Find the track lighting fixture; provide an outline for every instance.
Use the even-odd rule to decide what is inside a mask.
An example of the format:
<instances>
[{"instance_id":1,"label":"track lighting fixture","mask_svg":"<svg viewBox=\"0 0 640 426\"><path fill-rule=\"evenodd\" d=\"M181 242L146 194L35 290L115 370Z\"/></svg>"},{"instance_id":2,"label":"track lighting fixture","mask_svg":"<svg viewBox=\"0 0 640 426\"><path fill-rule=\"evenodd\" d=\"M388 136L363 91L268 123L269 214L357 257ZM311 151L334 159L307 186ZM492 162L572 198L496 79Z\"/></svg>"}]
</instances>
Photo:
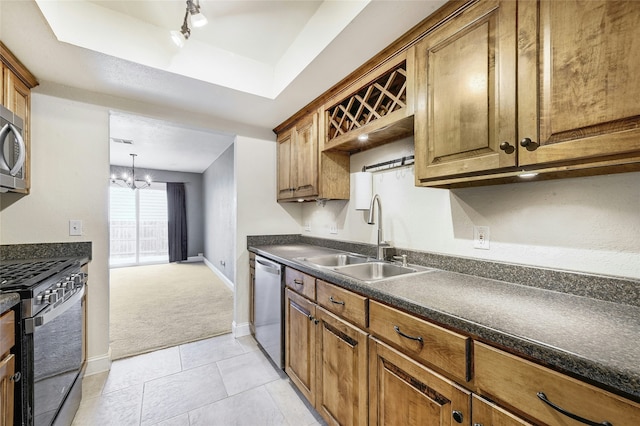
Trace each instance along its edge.
<instances>
[{"instance_id":1,"label":"track lighting fixture","mask_svg":"<svg viewBox=\"0 0 640 426\"><path fill-rule=\"evenodd\" d=\"M182 25L180 31L174 30L170 32L172 39L177 46L180 47L184 46L185 41L189 39L191 32L188 21L189 21L194 28L205 26L208 22L207 18L201 13L200 9L199 0L186 0L186 9Z\"/></svg>"}]
</instances>

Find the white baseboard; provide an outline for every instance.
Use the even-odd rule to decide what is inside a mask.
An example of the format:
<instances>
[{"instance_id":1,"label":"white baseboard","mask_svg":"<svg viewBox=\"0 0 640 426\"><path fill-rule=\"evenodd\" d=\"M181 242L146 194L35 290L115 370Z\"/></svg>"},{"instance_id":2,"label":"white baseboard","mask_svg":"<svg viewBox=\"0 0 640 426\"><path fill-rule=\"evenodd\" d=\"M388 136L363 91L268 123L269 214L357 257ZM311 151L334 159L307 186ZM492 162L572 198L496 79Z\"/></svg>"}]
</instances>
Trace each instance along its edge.
<instances>
[{"instance_id":1,"label":"white baseboard","mask_svg":"<svg viewBox=\"0 0 640 426\"><path fill-rule=\"evenodd\" d=\"M248 322L240 324L238 324L234 321L233 320L232 327L232 333L235 338L237 338L245 336L250 335L250 326Z\"/></svg>"},{"instance_id":2,"label":"white baseboard","mask_svg":"<svg viewBox=\"0 0 640 426\"><path fill-rule=\"evenodd\" d=\"M87 359L87 366L85 372L85 376L88 376L104 372L109 371L111 366L111 349L110 347L108 353L99 356L93 357Z\"/></svg>"},{"instance_id":3,"label":"white baseboard","mask_svg":"<svg viewBox=\"0 0 640 426\"><path fill-rule=\"evenodd\" d=\"M180 263L184 263L199 262L203 262L204 259L203 256L197 255L199 256L189 256L187 259L187 260L180 261Z\"/></svg>"},{"instance_id":4,"label":"white baseboard","mask_svg":"<svg viewBox=\"0 0 640 426\"><path fill-rule=\"evenodd\" d=\"M232 291L234 291L234 283L229 280L222 272L209 261L205 258L204 257L204 262L224 283Z\"/></svg>"}]
</instances>

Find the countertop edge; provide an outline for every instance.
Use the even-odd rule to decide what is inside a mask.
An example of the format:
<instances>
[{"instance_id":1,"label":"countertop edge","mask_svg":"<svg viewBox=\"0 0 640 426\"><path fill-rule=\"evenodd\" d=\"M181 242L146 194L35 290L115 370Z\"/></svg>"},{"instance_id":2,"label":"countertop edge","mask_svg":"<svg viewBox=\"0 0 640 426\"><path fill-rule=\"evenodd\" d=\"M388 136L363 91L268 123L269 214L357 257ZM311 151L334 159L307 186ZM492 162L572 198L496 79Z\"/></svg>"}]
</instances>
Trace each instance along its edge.
<instances>
[{"instance_id":1,"label":"countertop edge","mask_svg":"<svg viewBox=\"0 0 640 426\"><path fill-rule=\"evenodd\" d=\"M0 296L0 315L6 312L12 308L20 302L20 297L18 293L2 293Z\"/></svg>"}]
</instances>

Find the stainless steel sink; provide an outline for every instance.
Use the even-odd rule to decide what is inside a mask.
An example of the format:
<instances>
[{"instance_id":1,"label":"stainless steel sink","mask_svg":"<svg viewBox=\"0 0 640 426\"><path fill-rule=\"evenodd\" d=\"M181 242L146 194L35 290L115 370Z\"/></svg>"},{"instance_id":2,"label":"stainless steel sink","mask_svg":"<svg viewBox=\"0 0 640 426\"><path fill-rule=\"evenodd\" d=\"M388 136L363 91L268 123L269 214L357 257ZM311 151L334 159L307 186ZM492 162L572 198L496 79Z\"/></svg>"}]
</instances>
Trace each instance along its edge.
<instances>
[{"instance_id":1,"label":"stainless steel sink","mask_svg":"<svg viewBox=\"0 0 640 426\"><path fill-rule=\"evenodd\" d=\"M303 257L295 258L295 260L318 267L330 268L332 270L341 274L366 282L374 282L411 274L415 274L437 270L436 269L417 265L412 265L402 266L395 263L377 260L366 256L353 253L337 253L308 257Z\"/></svg>"},{"instance_id":2,"label":"stainless steel sink","mask_svg":"<svg viewBox=\"0 0 640 426\"><path fill-rule=\"evenodd\" d=\"M378 281L404 275L421 273L424 272L434 271L436 269L416 265L406 266L401 266L396 264L380 261L372 261L370 262L343 266L332 268L337 272L363 281L370 282Z\"/></svg>"},{"instance_id":3,"label":"stainless steel sink","mask_svg":"<svg viewBox=\"0 0 640 426\"><path fill-rule=\"evenodd\" d=\"M366 262L370 259L366 256L350 253L339 253L335 254L324 255L302 258L297 258L297 260L313 264L317 266L332 267L336 267L355 264L361 264Z\"/></svg>"}]
</instances>

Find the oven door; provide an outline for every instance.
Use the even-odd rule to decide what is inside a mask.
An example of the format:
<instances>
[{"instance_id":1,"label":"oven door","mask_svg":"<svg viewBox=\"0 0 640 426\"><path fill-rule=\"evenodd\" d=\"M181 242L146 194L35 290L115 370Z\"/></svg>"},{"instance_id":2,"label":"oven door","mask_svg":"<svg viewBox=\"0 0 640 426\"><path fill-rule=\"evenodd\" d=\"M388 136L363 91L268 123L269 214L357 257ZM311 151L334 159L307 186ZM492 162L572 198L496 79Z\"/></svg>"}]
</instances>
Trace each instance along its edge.
<instances>
[{"instance_id":1,"label":"oven door","mask_svg":"<svg viewBox=\"0 0 640 426\"><path fill-rule=\"evenodd\" d=\"M32 409L34 426L50 426L57 415L71 389L79 375L82 365L83 310L82 301L84 286L65 301L31 319L25 324L27 333L32 332L33 358L33 392ZM79 401L74 401L73 404L79 404Z\"/></svg>"}]
</instances>

